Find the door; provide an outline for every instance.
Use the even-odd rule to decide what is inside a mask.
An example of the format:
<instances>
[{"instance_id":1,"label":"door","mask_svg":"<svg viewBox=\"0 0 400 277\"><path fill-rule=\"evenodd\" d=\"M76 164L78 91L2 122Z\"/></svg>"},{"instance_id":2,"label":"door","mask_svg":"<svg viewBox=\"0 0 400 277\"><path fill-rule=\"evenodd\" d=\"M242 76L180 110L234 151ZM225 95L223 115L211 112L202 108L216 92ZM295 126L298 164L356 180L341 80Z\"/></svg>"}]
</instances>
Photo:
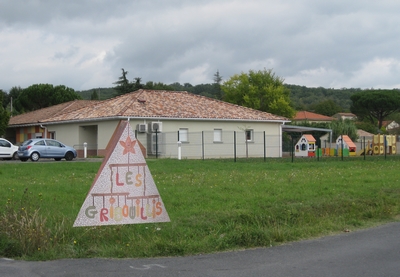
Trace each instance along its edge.
<instances>
[{"instance_id":1,"label":"door","mask_svg":"<svg viewBox=\"0 0 400 277\"><path fill-rule=\"evenodd\" d=\"M60 158L64 157L65 153L64 154L65 150L62 144L57 141L53 140L46 140L46 157L53 158Z\"/></svg>"}]
</instances>

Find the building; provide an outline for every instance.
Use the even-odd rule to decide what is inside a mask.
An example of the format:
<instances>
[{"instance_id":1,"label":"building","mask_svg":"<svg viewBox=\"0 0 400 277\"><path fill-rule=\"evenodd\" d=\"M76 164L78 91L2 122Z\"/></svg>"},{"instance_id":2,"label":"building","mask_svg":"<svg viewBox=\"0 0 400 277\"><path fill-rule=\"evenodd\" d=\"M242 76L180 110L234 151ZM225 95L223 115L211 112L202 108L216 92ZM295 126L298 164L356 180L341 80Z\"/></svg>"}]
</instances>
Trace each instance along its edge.
<instances>
[{"instance_id":1,"label":"building","mask_svg":"<svg viewBox=\"0 0 400 277\"><path fill-rule=\"evenodd\" d=\"M337 119L332 117L331 117L306 111L298 111L296 114L296 115L292 121L295 122L302 124L300 123L328 123L333 121Z\"/></svg>"},{"instance_id":2,"label":"building","mask_svg":"<svg viewBox=\"0 0 400 277\"><path fill-rule=\"evenodd\" d=\"M235 150L239 156L252 156L254 151L260 151L260 145L265 144L265 137L268 137L267 144L271 146L266 154L269 157L279 157L283 154L281 149L282 135L282 126L289 121L287 118L186 92L178 91L140 90L102 101L94 101L78 100L12 117L7 130L7 137L11 138L17 145L27 139L37 137L47 137L54 138L74 147L82 152L83 147L87 145L88 154L101 156L105 154L107 145L116 127L121 120L129 120L131 127L135 130L137 137L147 155L158 155L166 157L176 157L178 150L178 141L187 149L196 144L201 144L202 150L195 150L187 151L182 157L193 158L199 157L199 151L206 149L216 157L224 157L226 149L231 150L233 141L244 142Z\"/></svg>"},{"instance_id":3,"label":"building","mask_svg":"<svg viewBox=\"0 0 400 277\"><path fill-rule=\"evenodd\" d=\"M352 120L356 120L357 118L357 116L355 114L351 113L337 113L332 116L333 117L339 120L347 120L345 119Z\"/></svg>"},{"instance_id":4,"label":"building","mask_svg":"<svg viewBox=\"0 0 400 277\"><path fill-rule=\"evenodd\" d=\"M391 120L389 121L382 121L382 127L384 127L386 131L389 131L387 132L391 133L391 131L398 130L400 127L400 125L395 121Z\"/></svg>"}]
</instances>

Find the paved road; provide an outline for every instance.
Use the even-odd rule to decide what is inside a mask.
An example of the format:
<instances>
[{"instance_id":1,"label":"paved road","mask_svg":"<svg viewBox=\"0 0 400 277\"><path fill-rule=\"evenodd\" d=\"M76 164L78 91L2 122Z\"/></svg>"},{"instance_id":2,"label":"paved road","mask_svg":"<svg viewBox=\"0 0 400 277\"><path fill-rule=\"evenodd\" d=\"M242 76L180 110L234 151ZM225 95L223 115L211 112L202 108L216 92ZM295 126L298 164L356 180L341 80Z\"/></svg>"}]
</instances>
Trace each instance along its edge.
<instances>
[{"instance_id":1,"label":"paved road","mask_svg":"<svg viewBox=\"0 0 400 277\"><path fill-rule=\"evenodd\" d=\"M184 257L140 259L77 259L40 262L31 262L0 259L0 277L18 277L27 276L31 277L64 276L84 277L105 276L176 277L250 277L266 276L281 277L303 276L312 277L350 276L377 277L400 277L400 221L375 228L312 240L298 242L276 247L254 249L250 250Z\"/></svg>"}]
</instances>

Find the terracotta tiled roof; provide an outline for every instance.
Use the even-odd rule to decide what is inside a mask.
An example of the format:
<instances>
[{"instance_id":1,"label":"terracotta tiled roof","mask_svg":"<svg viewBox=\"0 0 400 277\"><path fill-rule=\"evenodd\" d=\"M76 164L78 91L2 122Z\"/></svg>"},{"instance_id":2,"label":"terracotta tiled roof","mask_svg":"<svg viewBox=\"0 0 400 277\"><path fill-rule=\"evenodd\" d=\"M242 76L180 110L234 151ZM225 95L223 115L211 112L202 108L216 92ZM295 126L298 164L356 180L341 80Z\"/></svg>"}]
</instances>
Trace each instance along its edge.
<instances>
[{"instance_id":1,"label":"terracotta tiled roof","mask_svg":"<svg viewBox=\"0 0 400 277\"><path fill-rule=\"evenodd\" d=\"M68 113L81 108L92 104L99 101L83 100L76 100L67 102L49 107L34 111L15 116L11 117L9 123L10 126L14 125L18 125L31 124L40 123L50 118L57 117L59 115Z\"/></svg>"},{"instance_id":2,"label":"terracotta tiled roof","mask_svg":"<svg viewBox=\"0 0 400 277\"><path fill-rule=\"evenodd\" d=\"M115 97L107 100L92 102L91 104L76 110L51 115L46 118L41 118L41 123L49 123L67 121L74 121L97 120L120 117L125 118L129 117L134 118L156 118L199 119L221 119L265 121L289 121L287 118L225 102L218 100L181 91L143 90L139 90L134 92Z\"/></svg>"},{"instance_id":3,"label":"terracotta tiled roof","mask_svg":"<svg viewBox=\"0 0 400 277\"><path fill-rule=\"evenodd\" d=\"M357 132L358 137L372 137L375 135L373 134L360 129L358 129Z\"/></svg>"},{"instance_id":4,"label":"terracotta tiled roof","mask_svg":"<svg viewBox=\"0 0 400 277\"><path fill-rule=\"evenodd\" d=\"M306 111L298 111L294 119L292 120L297 121L331 121L336 120L335 118L323 115L310 112Z\"/></svg>"},{"instance_id":5,"label":"terracotta tiled roof","mask_svg":"<svg viewBox=\"0 0 400 277\"><path fill-rule=\"evenodd\" d=\"M305 137L308 142L316 142L316 139L310 134L304 134L303 136Z\"/></svg>"},{"instance_id":6,"label":"terracotta tiled roof","mask_svg":"<svg viewBox=\"0 0 400 277\"><path fill-rule=\"evenodd\" d=\"M356 115L352 113L337 113L337 115L343 116L356 117Z\"/></svg>"},{"instance_id":7,"label":"terracotta tiled roof","mask_svg":"<svg viewBox=\"0 0 400 277\"><path fill-rule=\"evenodd\" d=\"M343 141L350 147L356 147L356 146L353 141L352 141L348 135L343 135Z\"/></svg>"},{"instance_id":8,"label":"terracotta tiled roof","mask_svg":"<svg viewBox=\"0 0 400 277\"><path fill-rule=\"evenodd\" d=\"M339 119L355 119L358 117L355 114L351 113L337 113L332 116L333 117Z\"/></svg>"},{"instance_id":9,"label":"terracotta tiled roof","mask_svg":"<svg viewBox=\"0 0 400 277\"><path fill-rule=\"evenodd\" d=\"M387 121L382 121L382 127L386 127L390 124L394 122L393 120L389 120Z\"/></svg>"}]
</instances>

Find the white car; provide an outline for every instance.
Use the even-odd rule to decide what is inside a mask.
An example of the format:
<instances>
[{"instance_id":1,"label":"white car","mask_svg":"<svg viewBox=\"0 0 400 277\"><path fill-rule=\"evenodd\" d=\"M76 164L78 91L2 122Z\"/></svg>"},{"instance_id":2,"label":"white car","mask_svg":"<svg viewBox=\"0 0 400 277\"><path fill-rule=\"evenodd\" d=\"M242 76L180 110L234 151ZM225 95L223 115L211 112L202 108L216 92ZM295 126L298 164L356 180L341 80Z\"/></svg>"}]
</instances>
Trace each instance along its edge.
<instances>
[{"instance_id":1,"label":"white car","mask_svg":"<svg viewBox=\"0 0 400 277\"><path fill-rule=\"evenodd\" d=\"M12 159L16 160L19 159L17 151L18 151L18 146L13 145L12 143L5 139L1 138L0 139L0 159Z\"/></svg>"}]
</instances>

